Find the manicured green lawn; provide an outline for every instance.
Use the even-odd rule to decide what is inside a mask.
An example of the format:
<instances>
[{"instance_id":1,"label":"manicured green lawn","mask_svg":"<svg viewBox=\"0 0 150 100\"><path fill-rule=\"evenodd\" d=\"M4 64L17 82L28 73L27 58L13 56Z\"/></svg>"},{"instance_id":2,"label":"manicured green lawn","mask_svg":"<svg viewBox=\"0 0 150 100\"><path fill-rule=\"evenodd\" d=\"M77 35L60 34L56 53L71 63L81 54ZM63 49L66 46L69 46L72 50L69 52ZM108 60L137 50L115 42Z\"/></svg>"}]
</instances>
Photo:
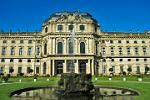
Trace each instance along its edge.
<instances>
[{"instance_id":1,"label":"manicured green lawn","mask_svg":"<svg viewBox=\"0 0 150 100\"><path fill-rule=\"evenodd\" d=\"M129 76L131 77L127 77L127 81L125 82L122 81L122 77L114 77L113 76L112 81L108 81L108 77L98 77L98 79L99 80L95 81L95 77L93 77L93 81L95 85L110 86L115 86L129 88L136 90L140 92L140 96L138 96L137 95L136 100L149 100L150 96L149 93L150 95L150 77L148 76L144 77L143 80L144 80L143 82L139 82L137 81L137 77L133 76ZM59 77L51 77L49 81L45 81L47 80L47 77L38 77L38 78L37 82L33 82L33 77L30 77L26 78L22 78L22 82L20 83L19 84L19 79L17 78L10 78L8 82L8 84L3 84L3 86L0 80L0 100L11 100L9 96L9 94L13 91L28 87L39 87L44 86L42 87L49 86L56 86L57 84L57 80L59 80ZM16 82L18 83L13 83Z\"/></svg>"}]
</instances>

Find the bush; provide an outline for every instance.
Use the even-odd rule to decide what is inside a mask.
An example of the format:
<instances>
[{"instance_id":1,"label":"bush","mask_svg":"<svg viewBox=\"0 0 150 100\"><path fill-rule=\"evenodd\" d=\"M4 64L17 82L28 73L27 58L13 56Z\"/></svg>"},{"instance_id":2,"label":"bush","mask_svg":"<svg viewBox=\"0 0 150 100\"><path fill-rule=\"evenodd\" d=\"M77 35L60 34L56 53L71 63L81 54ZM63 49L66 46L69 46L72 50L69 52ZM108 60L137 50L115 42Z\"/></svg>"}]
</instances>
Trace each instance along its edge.
<instances>
[{"instance_id":1,"label":"bush","mask_svg":"<svg viewBox=\"0 0 150 100\"><path fill-rule=\"evenodd\" d=\"M19 73L18 72L17 77L21 77L24 76L24 73Z\"/></svg>"},{"instance_id":2,"label":"bush","mask_svg":"<svg viewBox=\"0 0 150 100\"><path fill-rule=\"evenodd\" d=\"M5 77L5 75L2 76L2 80L6 82L8 82L10 75L8 73Z\"/></svg>"}]
</instances>

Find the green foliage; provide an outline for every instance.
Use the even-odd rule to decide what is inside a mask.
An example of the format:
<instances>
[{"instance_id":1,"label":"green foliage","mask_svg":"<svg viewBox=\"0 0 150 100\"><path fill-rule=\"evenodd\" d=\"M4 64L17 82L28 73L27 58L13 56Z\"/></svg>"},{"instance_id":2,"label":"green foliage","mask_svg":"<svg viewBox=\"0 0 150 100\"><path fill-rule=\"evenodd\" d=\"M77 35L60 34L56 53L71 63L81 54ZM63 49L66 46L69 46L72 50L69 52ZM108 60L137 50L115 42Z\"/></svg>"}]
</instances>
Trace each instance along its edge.
<instances>
[{"instance_id":1,"label":"green foliage","mask_svg":"<svg viewBox=\"0 0 150 100\"><path fill-rule=\"evenodd\" d=\"M150 69L147 65L145 68L145 74L147 74Z\"/></svg>"},{"instance_id":2,"label":"green foliage","mask_svg":"<svg viewBox=\"0 0 150 100\"><path fill-rule=\"evenodd\" d=\"M11 73L15 72L14 71L14 69L12 68L8 71Z\"/></svg>"},{"instance_id":3,"label":"green foliage","mask_svg":"<svg viewBox=\"0 0 150 100\"><path fill-rule=\"evenodd\" d=\"M5 77L5 75L2 76L2 81L7 82L8 82L10 75L8 73Z\"/></svg>"},{"instance_id":4,"label":"green foliage","mask_svg":"<svg viewBox=\"0 0 150 100\"><path fill-rule=\"evenodd\" d=\"M29 69L29 73L33 73L33 69Z\"/></svg>"},{"instance_id":5,"label":"green foliage","mask_svg":"<svg viewBox=\"0 0 150 100\"><path fill-rule=\"evenodd\" d=\"M17 77L21 77L24 76L24 73L19 73L18 72Z\"/></svg>"},{"instance_id":6,"label":"green foliage","mask_svg":"<svg viewBox=\"0 0 150 100\"><path fill-rule=\"evenodd\" d=\"M113 68L109 68L109 72L112 72L113 70Z\"/></svg>"}]
</instances>

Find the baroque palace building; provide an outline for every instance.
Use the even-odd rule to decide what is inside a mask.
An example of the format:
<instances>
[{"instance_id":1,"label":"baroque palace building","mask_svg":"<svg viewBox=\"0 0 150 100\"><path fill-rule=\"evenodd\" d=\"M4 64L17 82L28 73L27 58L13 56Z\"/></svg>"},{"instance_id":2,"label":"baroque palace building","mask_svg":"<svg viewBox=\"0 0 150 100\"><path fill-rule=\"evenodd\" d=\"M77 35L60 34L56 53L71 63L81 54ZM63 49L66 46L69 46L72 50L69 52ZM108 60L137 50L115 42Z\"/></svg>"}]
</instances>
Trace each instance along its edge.
<instances>
[{"instance_id":1,"label":"baroque palace building","mask_svg":"<svg viewBox=\"0 0 150 100\"><path fill-rule=\"evenodd\" d=\"M44 21L42 27L42 32L0 32L0 73L10 73L12 68L14 70L13 75L17 75L19 73L23 73L26 75L30 75L30 69L34 69L32 74L45 75L58 75L62 73L74 72L77 73L90 73L93 75L101 75L99 74L108 75L111 73L113 73L117 75L124 72L128 73L130 68L131 74L145 73L145 69L150 66L150 32L140 33L135 33L113 32L101 32L100 27L96 20L88 13L79 12L79 11L74 12L70 12L64 11L65 12L60 12L52 14L49 18Z\"/></svg>"}]
</instances>

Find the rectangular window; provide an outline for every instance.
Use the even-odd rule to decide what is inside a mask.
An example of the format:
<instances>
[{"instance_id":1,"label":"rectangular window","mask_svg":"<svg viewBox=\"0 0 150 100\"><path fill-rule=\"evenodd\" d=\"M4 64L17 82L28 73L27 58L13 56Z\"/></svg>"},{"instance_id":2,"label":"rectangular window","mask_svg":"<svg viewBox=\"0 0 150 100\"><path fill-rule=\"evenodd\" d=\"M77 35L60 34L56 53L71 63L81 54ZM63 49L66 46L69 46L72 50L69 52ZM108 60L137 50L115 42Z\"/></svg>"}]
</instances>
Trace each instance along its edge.
<instances>
[{"instance_id":1,"label":"rectangular window","mask_svg":"<svg viewBox=\"0 0 150 100\"><path fill-rule=\"evenodd\" d=\"M32 53L32 48L30 46L28 49L28 55L31 55Z\"/></svg>"},{"instance_id":2,"label":"rectangular window","mask_svg":"<svg viewBox=\"0 0 150 100\"><path fill-rule=\"evenodd\" d=\"M63 25L58 25L57 28L58 31L62 31L63 29Z\"/></svg>"},{"instance_id":3,"label":"rectangular window","mask_svg":"<svg viewBox=\"0 0 150 100\"><path fill-rule=\"evenodd\" d=\"M30 71L30 67L27 67L27 72L29 75Z\"/></svg>"},{"instance_id":4,"label":"rectangular window","mask_svg":"<svg viewBox=\"0 0 150 100\"><path fill-rule=\"evenodd\" d=\"M24 42L24 40L20 40L20 44L23 44Z\"/></svg>"},{"instance_id":5,"label":"rectangular window","mask_svg":"<svg viewBox=\"0 0 150 100\"><path fill-rule=\"evenodd\" d=\"M18 67L18 73L22 73L22 67Z\"/></svg>"},{"instance_id":6,"label":"rectangular window","mask_svg":"<svg viewBox=\"0 0 150 100\"><path fill-rule=\"evenodd\" d=\"M85 26L84 25L80 25L80 31L81 31L85 30Z\"/></svg>"},{"instance_id":7,"label":"rectangular window","mask_svg":"<svg viewBox=\"0 0 150 100\"><path fill-rule=\"evenodd\" d=\"M23 55L23 48L19 48L19 55Z\"/></svg>"},{"instance_id":8,"label":"rectangular window","mask_svg":"<svg viewBox=\"0 0 150 100\"><path fill-rule=\"evenodd\" d=\"M140 68L141 67L137 66L137 74L140 74Z\"/></svg>"},{"instance_id":9,"label":"rectangular window","mask_svg":"<svg viewBox=\"0 0 150 100\"><path fill-rule=\"evenodd\" d=\"M15 51L14 47L12 47L10 53L10 55L15 55Z\"/></svg>"},{"instance_id":10,"label":"rectangular window","mask_svg":"<svg viewBox=\"0 0 150 100\"><path fill-rule=\"evenodd\" d=\"M11 43L15 43L15 40L12 40Z\"/></svg>"},{"instance_id":11,"label":"rectangular window","mask_svg":"<svg viewBox=\"0 0 150 100\"><path fill-rule=\"evenodd\" d=\"M74 24L73 26L72 24L68 26L68 30L71 31L73 30L74 26Z\"/></svg>"},{"instance_id":12,"label":"rectangular window","mask_svg":"<svg viewBox=\"0 0 150 100\"><path fill-rule=\"evenodd\" d=\"M124 71L124 66L120 66L120 73L122 74Z\"/></svg>"},{"instance_id":13,"label":"rectangular window","mask_svg":"<svg viewBox=\"0 0 150 100\"><path fill-rule=\"evenodd\" d=\"M32 44L32 40L28 40L28 43L31 44Z\"/></svg>"},{"instance_id":14,"label":"rectangular window","mask_svg":"<svg viewBox=\"0 0 150 100\"><path fill-rule=\"evenodd\" d=\"M110 40L111 45L113 42L113 40Z\"/></svg>"},{"instance_id":15,"label":"rectangular window","mask_svg":"<svg viewBox=\"0 0 150 100\"><path fill-rule=\"evenodd\" d=\"M41 48L37 47L36 53L39 57L40 53L40 49Z\"/></svg>"},{"instance_id":16,"label":"rectangular window","mask_svg":"<svg viewBox=\"0 0 150 100\"><path fill-rule=\"evenodd\" d=\"M4 47L2 47L2 55L6 55L6 48Z\"/></svg>"},{"instance_id":17,"label":"rectangular window","mask_svg":"<svg viewBox=\"0 0 150 100\"><path fill-rule=\"evenodd\" d=\"M36 67L36 74L39 74L39 67Z\"/></svg>"}]
</instances>

